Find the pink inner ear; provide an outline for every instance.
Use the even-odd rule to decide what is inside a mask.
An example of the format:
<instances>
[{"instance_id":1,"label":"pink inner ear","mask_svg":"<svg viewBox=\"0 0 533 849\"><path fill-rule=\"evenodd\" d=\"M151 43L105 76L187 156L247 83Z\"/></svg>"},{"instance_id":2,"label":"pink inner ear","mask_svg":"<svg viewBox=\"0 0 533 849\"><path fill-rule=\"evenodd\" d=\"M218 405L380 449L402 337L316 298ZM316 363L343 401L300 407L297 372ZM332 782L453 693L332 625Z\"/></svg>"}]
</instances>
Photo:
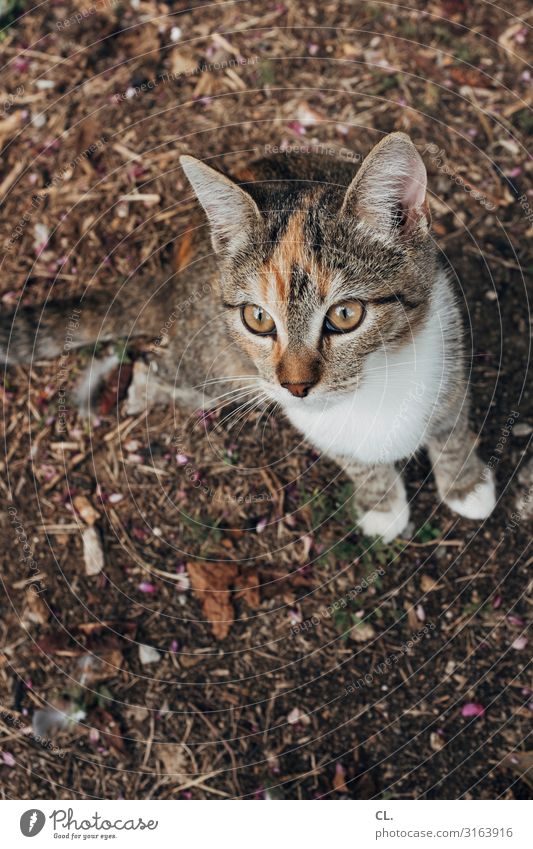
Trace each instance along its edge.
<instances>
[{"instance_id":1,"label":"pink inner ear","mask_svg":"<svg viewBox=\"0 0 533 849\"><path fill-rule=\"evenodd\" d=\"M426 194L427 182L425 169L420 161L414 160L411 163L413 173L407 176L402 180L401 197L401 202L403 207L408 209L421 206L424 202Z\"/></svg>"}]
</instances>

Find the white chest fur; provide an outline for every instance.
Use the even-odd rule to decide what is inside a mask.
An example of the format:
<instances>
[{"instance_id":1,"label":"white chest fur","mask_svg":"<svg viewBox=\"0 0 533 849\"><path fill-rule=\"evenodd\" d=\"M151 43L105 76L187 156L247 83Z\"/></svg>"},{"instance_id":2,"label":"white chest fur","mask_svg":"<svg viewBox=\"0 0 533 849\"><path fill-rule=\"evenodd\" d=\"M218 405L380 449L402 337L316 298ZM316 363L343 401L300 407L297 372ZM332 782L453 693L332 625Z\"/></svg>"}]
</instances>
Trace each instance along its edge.
<instances>
[{"instance_id":1,"label":"white chest fur","mask_svg":"<svg viewBox=\"0 0 533 849\"><path fill-rule=\"evenodd\" d=\"M369 355L365 363L362 380L358 389L347 395L311 395L304 399L284 397L282 403L286 415L311 443L328 455L351 458L363 463L381 463L394 462L408 457L424 442L431 419L447 387L446 353L445 312L434 308L422 330L406 345L394 352L382 350Z\"/></svg>"}]
</instances>

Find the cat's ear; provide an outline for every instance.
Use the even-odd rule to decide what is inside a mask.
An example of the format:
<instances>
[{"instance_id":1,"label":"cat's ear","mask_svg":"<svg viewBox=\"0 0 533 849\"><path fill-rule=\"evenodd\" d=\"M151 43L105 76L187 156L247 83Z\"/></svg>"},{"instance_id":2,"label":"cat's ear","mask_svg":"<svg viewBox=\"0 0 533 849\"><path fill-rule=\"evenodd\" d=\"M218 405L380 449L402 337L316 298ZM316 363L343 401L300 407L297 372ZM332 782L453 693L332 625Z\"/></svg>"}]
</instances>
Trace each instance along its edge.
<instances>
[{"instance_id":1,"label":"cat's ear","mask_svg":"<svg viewBox=\"0 0 533 849\"><path fill-rule=\"evenodd\" d=\"M384 235L411 235L416 229L427 231L430 220L429 210L426 198L427 177L424 162L407 134L396 132L387 136L370 151L347 190L341 212L356 217Z\"/></svg>"},{"instance_id":2,"label":"cat's ear","mask_svg":"<svg viewBox=\"0 0 533 849\"><path fill-rule=\"evenodd\" d=\"M215 251L236 254L247 238L255 223L260 222L260 214L257 206L251 196L228 178L209 166L191 156L185 155L180 157L180 162L187 177L190 182L199 201L203 207L210 224L212 241Z\"/></svg>"}]
</instances>

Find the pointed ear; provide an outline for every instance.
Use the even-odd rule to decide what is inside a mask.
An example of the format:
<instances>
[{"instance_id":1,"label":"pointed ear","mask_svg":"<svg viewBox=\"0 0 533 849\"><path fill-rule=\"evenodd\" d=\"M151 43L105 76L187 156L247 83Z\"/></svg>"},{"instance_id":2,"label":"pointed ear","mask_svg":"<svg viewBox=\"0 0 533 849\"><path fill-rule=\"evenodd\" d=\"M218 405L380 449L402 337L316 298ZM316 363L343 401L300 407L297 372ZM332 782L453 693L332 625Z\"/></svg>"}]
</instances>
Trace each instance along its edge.
<instances>
[{"instance_id":1,"label":"pointed ear","mask_svg":"<svg viewBox=\"0 0 533 849\"><path fill-rule=\"evenodd\" d=\"M225 176L209 166L191 156L180 156L180 163L199 201L203 207L210 224L213 247L216 252L225 251L234 255L244 243L250 230L261 218L258 208L251 196Z\"/></svg>"},{"instance_id":2,"label":"pointed ear","mask_svg":"<svg viewBox=\"0 0 533 849\"><path fill-rule=\"evenodd\" d=\"M387 136L370 151L346 192L341 212L358 218L374 229L386 235L409 235L419 228L427 231L430 219L426 196L427 176L424 164L410 137L399 131Z\"/></svg>"}]
</instances>

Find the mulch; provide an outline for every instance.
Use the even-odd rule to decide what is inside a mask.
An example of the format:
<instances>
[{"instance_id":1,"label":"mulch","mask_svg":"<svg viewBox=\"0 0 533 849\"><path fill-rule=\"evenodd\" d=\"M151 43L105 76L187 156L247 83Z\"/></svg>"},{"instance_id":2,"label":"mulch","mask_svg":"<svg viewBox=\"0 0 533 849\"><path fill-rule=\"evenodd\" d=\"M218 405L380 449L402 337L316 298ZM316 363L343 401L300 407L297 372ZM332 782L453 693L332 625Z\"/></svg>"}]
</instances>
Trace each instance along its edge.
<instances>
[{"instance_id":1,"label":"mulch","mask_svg":"<svg viewBox=\"0 0 533 849\"><path fill-rule=\"evenodd\" d=\"M362 157L386 131L410 132L428 167L433 229L464 310L472 362L473 423L480 434L480 453L494 460L500 498L495 514L480 527L439 507L426 456L416 456L406 470L413 517L408 536L388 546L360 537L350 510L348 481L275 414L188 416L170 407L128 418L123 403L133 361L147 352L149 342L131 346L103 391L98 418L90 425L78 417L68 395L91 353L70 357L66 420L59 413L57 362L11 368L4 374L0 488L5 505L0 515L3 592L0 610L0 785L3 798L527 798L531 795L533 683L531 672L531 521L524 507L517 511L518 475L529 461L533 414L528 384L530 317L526 286L533 231L531 165L526 149L531 135L530 6L517 0L511 14L492 4L447 0L398 6L348 2L212 3L98 2L76 11L59 0L23 14L25 4L14 0L2 25L0 285L0 310L79 295L89 286L111 292L134 269L157 270L188 252L180 237L196 207L177 160L187 152L229 169L273 147L315 149Z\"/></svg>"}]
</instances>

